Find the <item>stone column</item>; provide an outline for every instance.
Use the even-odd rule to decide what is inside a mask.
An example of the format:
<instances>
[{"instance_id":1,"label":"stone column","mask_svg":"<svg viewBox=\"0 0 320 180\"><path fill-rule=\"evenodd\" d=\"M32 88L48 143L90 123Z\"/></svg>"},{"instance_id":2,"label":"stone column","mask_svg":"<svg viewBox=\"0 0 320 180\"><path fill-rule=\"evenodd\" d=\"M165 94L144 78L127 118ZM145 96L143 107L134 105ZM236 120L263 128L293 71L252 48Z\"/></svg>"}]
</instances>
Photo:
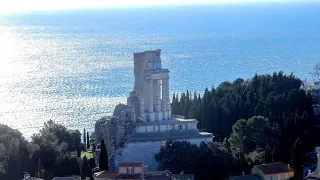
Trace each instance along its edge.
<instances>
[{"instance_id":1,"label":"stone column","mask_svg":"<svg viewBox=\"0 0 320 180\"><path fill-rule=\"evenodd\" d=\"M149 119L150 121L154 121L155 117L154 119L154 113L153 106L154 102L153 97L154 96L153 91L154 90L153 81L151 78L149 81L149 103L148 101L149 105Z\"/></svg>"},{"instance_id":2,"label":"stone column","mask_svg":"<svg viewBox=\"0 0 320 180\"><path fill-rule=\"evenodd\" d=\"M163 119L167 120L168 118L167 103L168 96L167 91L167 87L168 81L167 79L163 79L162 82L162 99L163 109L162 109L164 113L164 115Z\"/></svg>"},{"instance_id":3,"label":"stone column","mask_svg":"<svg viewBox=\"0 0 320 180\"><path fill-rule=\"evenodd\" d=\"M171 111L170 104L169 85L169 78L165 80L165 88L166 98L165 96L166 100L165 99L166 106L166 110L168 114L168 115L167 119L171 119Z\"/></svg>"},{"instance_id":4,"label":"stone column","mask_svg":"<svg viewBox=\"0 0 320 180\"><path fill-rule=\"evenodd\" d=\"M140 118L144 121L146 121L145 112L144 99L142 95L141 95L139 99L140 107Z\"/></svg>"},{"instance_id":5,"label":"stone column","mask_svg":"<svg viewBox=\"0 0 320 180\"><path fill-rule=\"evenodd\" d=\"M162 119L161 104L161 93L160 80L158 80L160 79L156 80L156 88L155 86L156 92L156 101L155 105L156 111L156 120L161 121Z\"/></svg>"},{"instance_id":6,"label":"stone column","mask_svg":"<svg viewBox=\"0 0 320 180\"><path fill-rule=\"evenodd\" d=\"M164 87L164 83L165 79L162 79L162 85L161 83L162 89L162 96L161 103L162 119L165 120L166 120L168 116L166 112L166 97L165 99L166 95L166 92Z\"/></svg>"}]
</instances>

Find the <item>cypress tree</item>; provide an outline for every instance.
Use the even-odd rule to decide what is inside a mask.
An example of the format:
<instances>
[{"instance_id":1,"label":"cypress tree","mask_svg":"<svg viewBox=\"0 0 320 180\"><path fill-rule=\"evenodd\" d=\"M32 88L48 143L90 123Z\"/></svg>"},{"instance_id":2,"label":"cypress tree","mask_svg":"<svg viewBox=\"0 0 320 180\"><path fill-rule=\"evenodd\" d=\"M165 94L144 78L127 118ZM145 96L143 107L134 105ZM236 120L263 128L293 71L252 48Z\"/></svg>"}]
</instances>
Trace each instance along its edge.
<instances>
[{"instance_id":1,"label":"cypress tree","mask_svg":"<svg viewBox=\"0 0 320 180\"><path fill-rule=\"evenodd\" d=\"M35 175L39 178L42 178L42 174L41 161L39 157L37 171L37 175Z\"/></svg>"},{"instance_id":2,"label":"cypress tree","mask_svg":"<svg viewBox=\"0 0 320 180\"><path fill-rule=\"evenodd\" d=\"M87 151L90 147L89 134L88 130L87 132L87 143L86 141L87 147Z\"/></svg>"},{"instance_id":3,"label":"cypress tree","mask_svg":"<svg viewBox=\"0 0 320 180\"><path fill-rule=\"evenodd\" d=\"M86 131L84 127L83 132L83 143L85 146L86 142Z\"/></svg>"},{"instance_id":4,"label":"cypress tree","mask_svg":"<svg viewBox=\"0 0 320 180\"><path fill-rule=\"evenodd\" d=\"M295 173L295 177L298 179L302 179L303 173L303 164L302 155L303 157L302 148L302 144L300 138L298 137L294 144L293 143L291 154L291 164L293 168L294 168L296 172Z\"/></svg>"},{"instance_id":5,"label":"cypress tree","mask_svg":"<svg viewBox=\"0 0 320 180\"><path fill-rule=\"evenodd\" d=\"M104 140L102 138L101 143L101 148L99 160L99 171L108 170L109 170L108 161L108 156L107 151Z\"/></svg>"},{"instance_id":6,"label":"cypress tree","mask_svg":"<svg viewBox=\"0 0 320 180\"><path fill-rule=\"evenodd\" d=\"M90 169L88 159L87 160L86 156L84 156L83 161L82 172L82 176L85 177L90 177Z\"/></svg>"}]
</instances>

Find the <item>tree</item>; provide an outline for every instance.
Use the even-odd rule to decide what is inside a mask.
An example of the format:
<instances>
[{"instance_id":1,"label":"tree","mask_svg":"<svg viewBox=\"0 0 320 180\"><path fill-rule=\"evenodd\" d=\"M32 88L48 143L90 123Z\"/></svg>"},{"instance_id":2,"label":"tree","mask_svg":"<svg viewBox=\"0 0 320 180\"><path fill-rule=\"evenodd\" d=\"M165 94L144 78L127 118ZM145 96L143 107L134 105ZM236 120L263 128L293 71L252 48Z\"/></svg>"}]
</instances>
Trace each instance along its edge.
<instances>
[{"instance_id":1,"label":"tree","mask_svg":"<svg viewBox=\"0 0 320 180\"><path fill-rule=\"evenodd\" d=\"M30 157L37 148L31 144L26 141L20 132L9 127L5 125L0 124L0 179L3 180L22 179L22 172L29 172L33 174L35 173L36 163L32 163Z\"/></svg>"},{"instance_id":2,"label":"tree","mask_svg":"<svg viewBox=\"0 0 320 180\"><path fill-rule=\"evenodd\" d=\"M86 142L87 150L89 150L90 146L89 133L87 130L87 141Z\"/></svg>"},{"instance_id":3,"label":"tree","mask_svg":"<svg viewBox=\"0 0 320 180\"><path fill-rule=\"evenodd\" d=\"M91 172L88 160L85 155L82 161L82 176L85 177L90 177L91 175L90 170Z\"/></svg>"},{"instance_id":4,"label":"tree","mask_svg":"<svg viewBox=\"0 0 320 180\"><path fill-rule=\"evenodd\" d=\"M96 168L95 159L94 158L90 158L88 161L89 165L89 170L90 168L89 175L90 179L93 179L92 176L94 172L94 171Z\"/></svg>"},{"instance_id":5,"label":"tree","mask_svg":"<svg viewBox=\"0 0 320 180\"><path fill-rule=\"evenodd\" d=\"M292 145L291 158L291 165L295 170L295 175L296 179L303 179L303 158L302 143L300 139L301 138L297 138L293 146Z\"/></svg>"},{"instance_id":6,"label":"tree","mask_svg":"<svg viewBox=\"0 0 320 180\"><path fill-rule=\"evenodd\" d=\"M253 77L247 80L239 78L232 82L223 82L216 88L212 87L210 90L206 88L202 96L197 97L197 101L193 100L191 107L186 93L181 93L181 98L175 95L172 105L172 113L182 115L186 117L197 119L199 129L211 132L217 137L219 136L222 139L229 136L231 132L232 126L238 119L247 119L251 117L260 115L269 118L270 123L275 123L279 124L281 130L283 130L283 120L281 117L283 113L290 114L294 113L297 109L299 114L305 111L311 116L313 112L312 105L312 99L303 91L300 88L302 81L292 74L287 75L280 71L272 74L259 75L257 74Z\"/></svg>"},{"instance_id":7,"label":"tree","mask_svg":"<svg viewBox=\"0 0 320 180\"><path fill-rule=\"evenodd\" d=\"M36 177L41 178L43 178L42 167L40 158L39 157L38 164Z\"/></svg>"},{"instance_id":8,"label":"tree","mask_svg":"<svg viewBox=\"0 0 320 180\"><path fill-rule=\"evenodd\" d=\"M232 127L232 132L230 136L229 141L231 148L233 152L241 152L248 153L260 148L264 149L266 147L267 137L267 133L270 128L268 124L269 120L267 118L260 116L255 116L247 120L243 119L238 120Z\"/></svg>"},{"instance_id":9,"label":"tree","mask_svg":"<svg viewBox=\"0 0 320 180\"><path fill-rule=\"evenodd\" d=\"M316 78L318 79L316 80L320 80L320 63L318 63L313 67L313 71L311 73L312 76Z\"/></svg>"},{"instance_id":10,"label":"tree","mask_svg":"<svg viewBox=\"0 0 320 180\"><path fill-rule=\"evenodd\" d=\"M72 155L76 149L74 148L80 143L81 135L79 131L73 131L69 130L65 127L50 120L51 121L46 122L44 128L42 128L38 134L34 134L31 139L34 145L38 146L38 149L34 153L32 157L33 162L37 163L40 158L41 165L43 169L43 179L51 179L55 176L62 176L75 175L79 174L79 166L76 158Z\"/></svg>"},{"instance_id":11,"label":"tree","mask_svg":"<svg viewBox=\"0 0 320 180\"><path fill-rule=\"evenodd\" d=\"M108 156L107 151L104 140L102 137L101 144L101 149L99 159L99 171L108 170L109 170L108 160Z\"/></svg>"},{"instance_id":12,"label":"tree","mask_svg":"<svg viewBox=\"0 0 320 180\"><path fill-rule=\"evenodd\" d=\"M159 163L159 167L162 171L163 170L169 169L172 173L181 173L179 172L183 171L186 173L194 173L197 154L198 154L198 148L197 146L186 141L166 141L161 147L159 152L155 156L155 160Z\"/></svg>"},{"instance_id":13,"label":"tree","mask_svg":"<svg viewBox=\"0 0 320 180\"><path fill-rule=\"evenodd\" d=\"M83 132L83 144L86 145L86 131L84 127Z\"/></svg>"},{"instance_id":14,"label":"tree","mask_svg":"<svg viewBox=\"0 0 320 180\"><path fill-rule=\"evenodd\" d=\"M187 141L166 141L161 147L160 151L155 155L155 159L159 164L159 168L162 170L169 170L173 173L180 173L182 170L186 173L190 173L195 175L195 179L201 180L212 179L214 173L214 179L220 180L224 179L230 175L234 165L235 160L231 153L231 152L227 143L216 142L207 144L203 142L198 146Z\"/></svg>"}]
</instances>

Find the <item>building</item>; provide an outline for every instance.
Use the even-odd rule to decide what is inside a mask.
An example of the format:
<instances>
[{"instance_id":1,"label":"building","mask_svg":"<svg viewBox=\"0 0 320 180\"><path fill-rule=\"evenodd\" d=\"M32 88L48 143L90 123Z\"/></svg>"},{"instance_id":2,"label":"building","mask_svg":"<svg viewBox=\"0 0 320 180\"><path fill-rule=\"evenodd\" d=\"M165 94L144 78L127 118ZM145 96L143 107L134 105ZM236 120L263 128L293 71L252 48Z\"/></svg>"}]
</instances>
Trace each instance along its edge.
<instances>
[{"instance_id":1,"label":"building","mask_svg":"<svg viewBox=\"0 0 320 180\"><path fill-rule=\"evenodd\" d=\"M316 148L317 154L317 167L315 171L311 173L311 171L310 169L307 175L304 179L307 180L320 180L320 147L318 147Z\"/></svg>"},{"instance_id":2,"label":"building","mask_svg":"<svg viewBox=\"0 0 320 180\"><path fill-rule=\"evenodd\" d=\"M144 173L144 165L141 163L119 163L118 166L119 171L101 171L94 174L93 177L96 180L104 180L123 179L135 179L140 180L138 179L143 179Z\"/></svg>"},{"instance_id":3,"label":"building","mask_svg":"<svg viewBox=\"0 0 320 180\"><path fill-rule=\"evenodd\" d=\"M162 68L160 55L161 49L156 50L148 51L133 54L134 58L134 88L127 99L127 104L118 104L115 108L112 116L102 118L95 123L95 143L97 147L95 156L97 161L100 150L100 143L102 138L104 139L110 160L109 163L111 169L116 169L118 162L142 162L147 165L150 170L157 170L157 163L155 162L154 155L159 152L161 145L167 140L185 140L198 145L202 142L207 142L212 141L213 137L212 133L203 132L199 132L197 128L197 121L194 119L185 119L181 117L171 115L171 111L169 94L169 70Z\"/></svg>"},{"instance_id":4,"label":"building","mask_svg":"<svg viewBox=\"0 0 320 180\"><path fill-rule=\"evenodd\" d=\"M290 177L294 177L294 169L290 168L289 165L283 164L285 163L277 162L279 163L274 163L266 164L256 165L253 167L251 173L253 173L249 175L233 176L228 178L228 180L286 180L292 178Z\"/></svg>"},{"instance_id":5,"label":"building","mask_svg":"<svg viewBox=\"0 0 320 180\"><path fill-rule=\"evenodd\" d=\"M256 174L263 178L265 180L284 180L294 177L294 169L291 168L287 165L283 163L279 162L277 163L263 164L259 165L255 165L252 169L252 174Z\"/></svg>"},{"instance_id":6,"label":"building","mask_svg":"<svg viewBox=\"0 0 320 180\"><path fill-rule=\"evenodd\" d=\"M118 164L118 167L119 171L102 171L98 172L93 175L94 180L194 180L194 176L190 174L172 174L167 171L147 171L147 170L146 166L142 163L136 162L123 162Z\"/></svg>"}]
</instances>

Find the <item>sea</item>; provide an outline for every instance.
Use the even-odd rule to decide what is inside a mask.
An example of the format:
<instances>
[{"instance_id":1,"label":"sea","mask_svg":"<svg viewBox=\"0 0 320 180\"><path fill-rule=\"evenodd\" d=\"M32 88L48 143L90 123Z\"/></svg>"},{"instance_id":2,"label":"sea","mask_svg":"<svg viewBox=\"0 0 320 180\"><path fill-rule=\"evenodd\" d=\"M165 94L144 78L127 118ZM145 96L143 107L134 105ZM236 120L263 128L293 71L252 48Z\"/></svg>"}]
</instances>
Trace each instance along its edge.
<instances>
[{"instance_id":1,"label":"sea","mask_svg":"<svg viewBox=\"0 0 320 180\"><path fill-rule=\"evenodd\" d=\"M238 78L246 79L258 74L272 73L276 71L282 71L288 74L292 72L301 79L314 80L310 73L315 64L320 62L320 3L281 3L234 3L140 7L114 8L19 12L0 15L0 123L19 130L29 141L33 134L38 133L46 121L51 120L64 125L70 129L86 129L93 133L95 121L103 116L110 115L117 103L126 103L126 98L133 87L134 80L133 67L133 53L153 49L161 49L162 67L170 69L170 93L192 91L203 93L205 88L217 87L222 81L232 81Z\"/></svg>"}]
</instances>

